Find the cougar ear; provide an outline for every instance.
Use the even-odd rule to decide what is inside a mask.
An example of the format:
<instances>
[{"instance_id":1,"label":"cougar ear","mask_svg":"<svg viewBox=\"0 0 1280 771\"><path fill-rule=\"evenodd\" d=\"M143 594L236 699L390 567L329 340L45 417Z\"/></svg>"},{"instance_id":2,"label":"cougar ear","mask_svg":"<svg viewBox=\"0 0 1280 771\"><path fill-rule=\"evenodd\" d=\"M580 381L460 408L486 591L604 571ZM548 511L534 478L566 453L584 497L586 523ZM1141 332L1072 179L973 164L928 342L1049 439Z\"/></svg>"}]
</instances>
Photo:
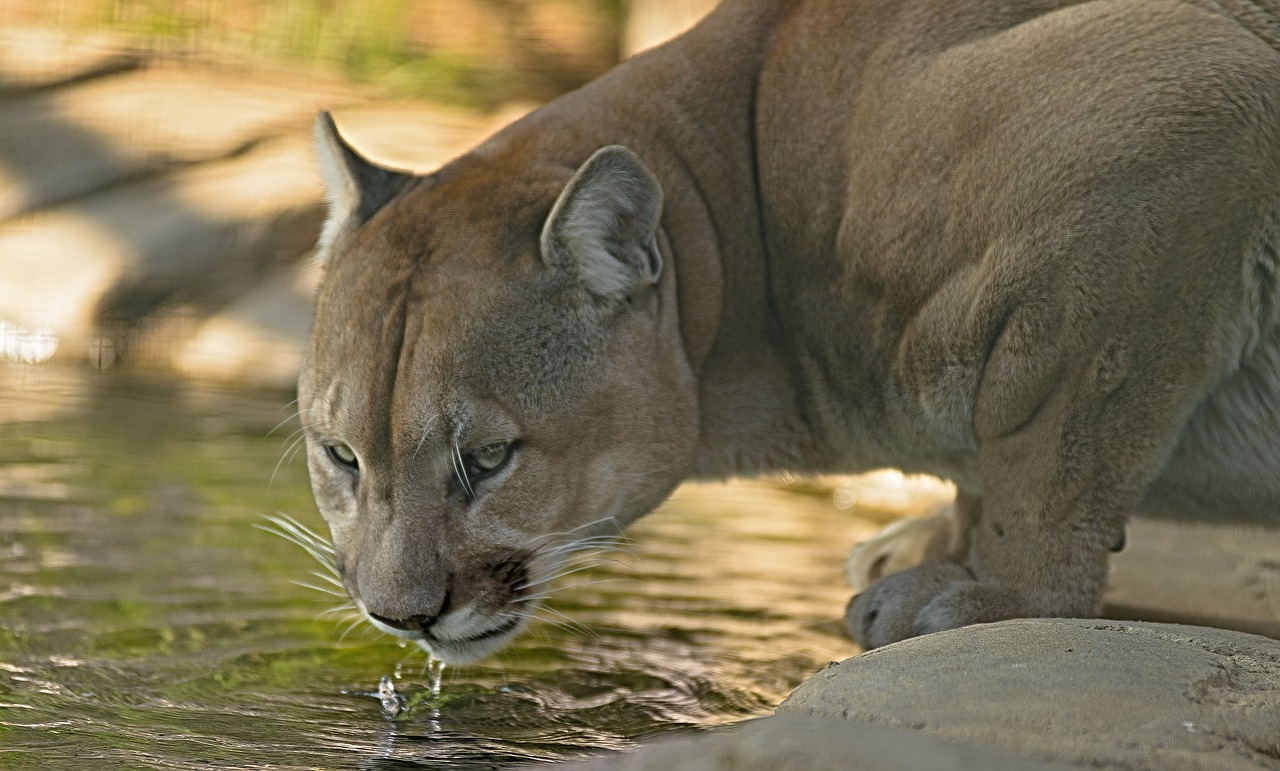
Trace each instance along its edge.
<instances>
[{"instance_id":1,"label":"cougar ear","mask_svg":"<svg viewBox=\"0 0 1280 771\"><path fill-rule=\"evenodd\" d=\"M415 178L412 174L378 166L361 156L341 136L329 111L321 111L315 120L314 135L317 158L324 184L328 215L320 236L316 252L319 262L328 261L334 244L340 236L366 221L406 187Z\"/></svg>"},{"instance_id":2,"label":"cougar ear","mask_svg":"<svg viewBox=\"0 0 1280 771\"><path fill-rule=\"evenodd\" d=\"M602 297L622 297L656 284L663 266L655 238L662 211L663 193L658 181L633 152L623 146L609 146L595 152L579 169L561 193L545 223L541 236L541 254L550 266L573 270L590 291Z\"/></svg>"}]
</instances>

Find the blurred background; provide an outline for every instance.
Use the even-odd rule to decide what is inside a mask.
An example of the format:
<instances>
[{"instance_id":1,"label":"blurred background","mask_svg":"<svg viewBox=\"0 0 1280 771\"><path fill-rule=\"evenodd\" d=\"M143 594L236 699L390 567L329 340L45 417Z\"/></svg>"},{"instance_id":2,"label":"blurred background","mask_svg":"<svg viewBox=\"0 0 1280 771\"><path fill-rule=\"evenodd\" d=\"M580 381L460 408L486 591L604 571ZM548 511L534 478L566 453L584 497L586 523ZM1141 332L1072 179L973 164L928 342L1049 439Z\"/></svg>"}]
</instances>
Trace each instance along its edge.
<instances>
[{"instance_id":1,"label":"blurred background","mask_svg":"<svg viewBox=\"0 0 1280 771\"><path fill-rule=\"evenodd\" d=\"M590 562L557 594L535 628L494 660L446 673L439 695L423 653L374 634L353 619L323 566L296 544L310 528L324 535L299 459L292 387L309 326L316 273L309 258L323 214L309 131L317 109L331 109L353 144L378 161L420 171L435 168L509 121L689 26L714 4L707 0L0 0L0 767L99 768L104 760L133 768L495 768L627 746L638 738L760 716L827 661L856 653L839 620L850 591L842 577L845 555L888 523L925 515L950 501L949 484L887 471L856 478L781 479L686 487L635 528L627 549ZM1280 633L1280 536L1257 528L1135 522L1108 589L1112 613Z\"/></svg>"},{"instance_id":2,"label":"blurred background","mask_svg":"<svg viewBox=\"0 0 1280 771\"><path fill-rule=\"evenodd\" d=\"M100 368L128 366L245 384L288 387L307 328L313 276L306 260L321 218L320 191L311 158L308 132L316 109L331 108L354 143L378 160L421 171L432 169L525 110L598 76L628 55L683 30L713 5L709 0L251 0L133 0L0 0L0 360L87 363Z\"/></svg>"}]
</instances>

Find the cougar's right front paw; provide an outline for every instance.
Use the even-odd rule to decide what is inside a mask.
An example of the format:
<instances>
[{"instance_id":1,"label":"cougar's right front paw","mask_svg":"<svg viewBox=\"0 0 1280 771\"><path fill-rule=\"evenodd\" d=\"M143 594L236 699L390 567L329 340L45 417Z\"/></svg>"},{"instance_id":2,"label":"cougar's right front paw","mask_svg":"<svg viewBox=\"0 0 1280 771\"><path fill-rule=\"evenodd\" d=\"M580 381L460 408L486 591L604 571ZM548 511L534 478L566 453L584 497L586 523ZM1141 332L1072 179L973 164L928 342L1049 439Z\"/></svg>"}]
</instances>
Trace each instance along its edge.
<instances>
[{"instance_id":1,"label":"cougar's right front paw","mask_svg":"<svg viewBox=\"0 0 1280 771\"><path fill-rule=\"evenodd\" d=\"M942 560L954 550L956 524L952 507L948 505L939 514L899 520L886 526L869 540L854 546L845 564L846 575L854 593L861 593L882 577L907 570L929 560Z\"/></svg>"},{"instance_id":2,"label":"cougar's right front paw","mask_svg":"<svg viewBox=\"0 0 1280 771\"><path fill-rule=\"evenodd\" d=\"M954 586L976 583L971 573L963 567L954 563L937 561L927 561L911 569L890 575L876 581L865 591L853 598L847 608L845 616L846 625L854 639L867 650L922 634L927 631L918 627L917 616L936 597Z\"/></svg>"}]
</instances>

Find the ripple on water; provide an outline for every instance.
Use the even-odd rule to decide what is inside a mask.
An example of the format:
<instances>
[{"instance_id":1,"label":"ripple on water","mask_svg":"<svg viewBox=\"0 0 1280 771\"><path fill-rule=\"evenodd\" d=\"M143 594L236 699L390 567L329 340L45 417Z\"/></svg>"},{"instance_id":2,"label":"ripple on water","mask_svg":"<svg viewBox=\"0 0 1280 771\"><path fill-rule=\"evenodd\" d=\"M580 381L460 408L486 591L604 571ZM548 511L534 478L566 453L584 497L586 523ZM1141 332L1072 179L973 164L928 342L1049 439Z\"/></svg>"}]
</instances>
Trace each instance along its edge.
<instances>
[{"instance_id":1,"label":"ripple on water","mask_svg":"<svg viewBox=\"0 0 1280 771\"><path fill-rule=\"evenodd\" d=\"M48 370L39 375L41 392L26 390L22 378L0 375L0 467L23 469L0 478L0 767L22 767L21 758L38 754L45 768L83 767L86 762L132 767L416 768L499 767L625 747L637 739L676 729L700 728L766 713L805 676L854 651L837 624L844 600L840 568L848 546L874 527L821 499L759 487L708 487L677 496L633 532L632 556L587 569L551 599L549 619L571 618L574 624L540 623L489 662L434 670L424 653L357 626L346 638L330 609L344 601L291 583L315 581L313 560L297 546L253 526L279 510L323 534L300 463L279 462L296 421L268 434L289 413L288 396L165 384L122 384L99 378Z\"/></svg>"}]
</instances>

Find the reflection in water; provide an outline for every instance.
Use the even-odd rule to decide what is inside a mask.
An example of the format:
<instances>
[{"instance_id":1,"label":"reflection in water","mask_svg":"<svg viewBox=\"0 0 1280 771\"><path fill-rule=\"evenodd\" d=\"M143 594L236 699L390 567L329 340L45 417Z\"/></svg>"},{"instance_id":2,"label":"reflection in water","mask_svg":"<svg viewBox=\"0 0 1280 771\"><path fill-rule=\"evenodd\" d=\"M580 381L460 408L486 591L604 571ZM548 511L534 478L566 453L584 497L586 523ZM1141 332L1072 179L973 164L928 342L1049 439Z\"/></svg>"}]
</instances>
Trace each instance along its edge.
<instances>
[{"instance_id":1,"label":"reflection in water","mask_svg":"<svg viewBox=\"0 0 1280 771\"><path fill-rule=\"evenodd\" d=\"M31 364L41 363L50 360L57 351L58 344L57 335L48 328L32 330L0 319L0 359Z\"/></svg>"},{"instance_id":2,"label":"reflection in water","mask_svg":"<svg viewBox=\"0 0 1280 771\"><path fill-rule=\"evenodd\" d=\"M76 767L89 758L132 767L424 768L489 767L578 756L675 729L703 727L765 714L798 683L830 660L855 653L837 621L846 598L840 567L850 545L874 532L876 522L839 510L826 498L760 486L689 486L632 531L630 549L574 575L550 600L550 623L537 623L511 647L479 665L433 670L425 654L359 624L347 638L326 608L346 601L293 583L327 587L306 551L255 526L277 510L322 533L300 462L277 464L293 425L267 435L289 411L289 396L105 379L98 375L0 364L0 737L0 766Z\"/></svg>"}]
</instances>

